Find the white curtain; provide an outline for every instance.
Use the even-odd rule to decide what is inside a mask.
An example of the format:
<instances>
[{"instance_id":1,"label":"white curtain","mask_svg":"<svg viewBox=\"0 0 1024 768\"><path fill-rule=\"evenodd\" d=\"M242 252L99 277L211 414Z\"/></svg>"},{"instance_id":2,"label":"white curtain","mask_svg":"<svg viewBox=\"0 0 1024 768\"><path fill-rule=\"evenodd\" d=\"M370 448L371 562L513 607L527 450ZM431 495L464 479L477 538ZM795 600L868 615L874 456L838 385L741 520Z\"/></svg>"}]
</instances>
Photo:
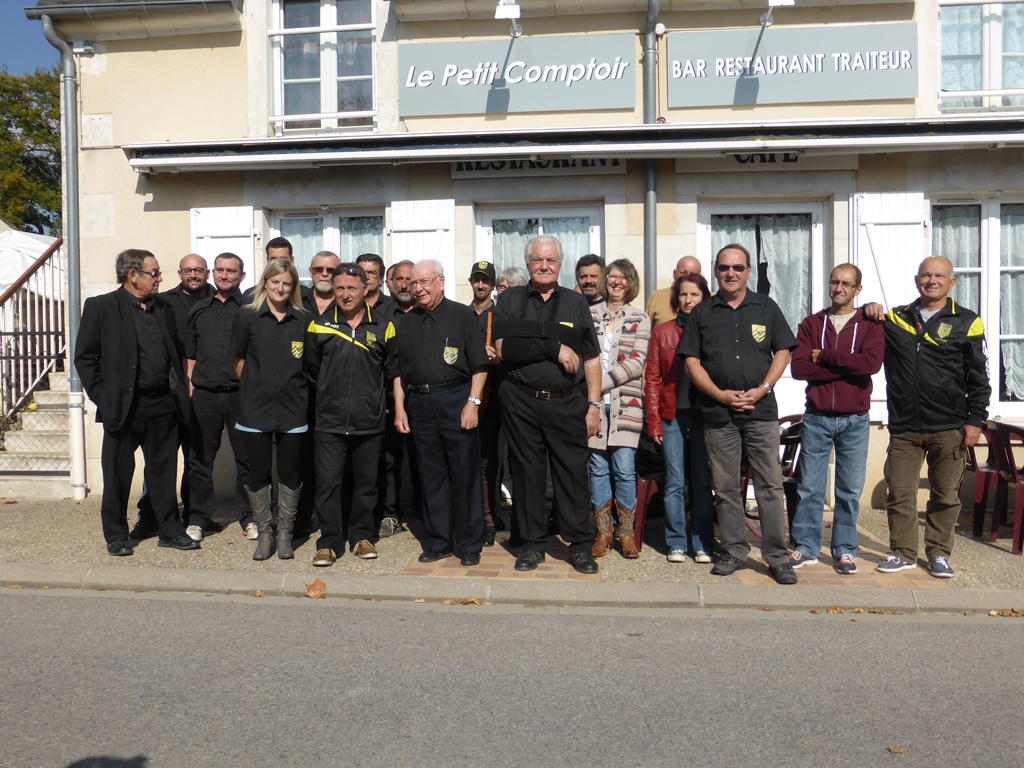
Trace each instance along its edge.
<instances>
[{"instance_id":1,"label":"white curtain","mask_svg":"<svg viewBox=\"0 0 1024 768\"><path fill-rule=\"evenodd\" d=\"M293 247L295 265L301 281L310 282L308 269L313 255L323 249L323 237L324 223L322 218L286 218L281 220L281 235L290 241Z\"/></svg>"},{"instance_id":2,"label":"white curtain","mask_svg":"<svg viewBox=\"0 0 1024 768\"><path fill-rule=\"evenodd\" d=\"M492 223L493 239L493 257L496 274L500 274L505 269L511 267L525 268L524 250L527 242L538 234L540 223L538 218L522 218L520 219L494 219Z\"/></svg>"},{"instance_id":3,"label":"white curtain","mask_svg":"<svg viewBox=\"0 0 1024 768\"><path fill-rule=\"evenodd\" d=\"M940 40L941 62L940 87L947 91L970 90L980 90L983 86L982 72L983 62L982 36L983 32L982 10L979 6L940 7ZM981 102L978 98L943 99L942 107L979 107Z\"/></svg>"},{"instance_id":4,"label":"white curtain","mask_svg":"<svg viewBox=\"0 0 1024 768\"><path fill-rule=\"evenodd\" d=\"M955 270L980 268L980 230L981 206L969 205L932 206L932 253L949 259L953 264ZM956 273L957 282L950 294L956 302L976 312L980 311L980 272L966 273Z\"/></svg>"},{"instance_id":5,"label":"white curtain","mask_svg":"<svg viewBox=\"0 0 1024 768\"><path fill-rule=\"evenodd\" d=\"M552 235L560 240L563 250L563 262L559 277L559 284L570 288L575 286L575 264L578 258L590 252L590 217L545 217L541 218L494 219L492 223L494 264L497 273L511 266L526 268L524 250L529 240L540 234Z\"/></svg>"},{"instance_id":6,"label":"white curtain","mask_svg":"<svg viewBox=\"0 0 1024 768\"><path fill-rule=\"evenodd\" d=\"M1003 5L1002 34L1003 55L1002 64L1002 87L1006 89L1017 88L1024 88L1024 6L1017 4ZM1024 102L1024 97L1004 97L1003 106L1021 106Z\"/></svg>"},{"instance_id":7,"label":"white curtain","mask_svg":"<svg viewBox=\"0 0 1024 768\"><path fill-rule=\"evenodd\" d=\"M723 246L734 243L744 246L751 254L753 268L748 283L748 290L758 290L759 266L764 265L769 287L768 294L780 307L791 329L795 331L802 319L810 313L810 273L812 220L810 214L712 215L712 252L717 253Z\"/></svg>"},{"instance_id":8,"label":"white curtain","mask_svg":"<svg viewBox=\"0 0 1024 768\"><path fill-rule=\"evenodd\" d=\"M354 262L358 256L364 253L373 253L384 257L383 216L365 216L361 217L339 217L339 233L340 237L339 256L343 262Z\"/></svg>"},{"instance_id":9,"label":"white curtain","mask_svg":"<svg viewBox=\"0 0 1024 768\"><path fill-rule=\"evenodd\" d=\"M1024 335L1024 271L1010 271L1003 269L1000 280L1000 332L1004 335ZM1000 265L1005 268L1024 268L1024 204L1001 205L1000 240ZM1001 342L1002 376L1001 400L1024 400L1024 340L1007 340Z\"/></svg>"}]
</instances>

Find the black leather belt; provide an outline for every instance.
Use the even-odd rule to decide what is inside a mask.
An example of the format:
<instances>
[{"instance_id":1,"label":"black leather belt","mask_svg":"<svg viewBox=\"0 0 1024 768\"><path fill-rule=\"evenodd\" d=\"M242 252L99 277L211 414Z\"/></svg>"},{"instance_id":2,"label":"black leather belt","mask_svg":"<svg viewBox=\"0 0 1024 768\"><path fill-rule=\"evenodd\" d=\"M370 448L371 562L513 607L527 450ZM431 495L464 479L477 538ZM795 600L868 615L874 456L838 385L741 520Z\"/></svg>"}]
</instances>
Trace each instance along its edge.
<instances>
[{"instance_id":1,"label":"black leather belt","mask_svg":"<svg viewBox=\"0 0 1024 768\"><path fill-rule=\"evenodd\" d=\"M204 387L196 386L195 388L206 392L215 393L235 393L239 391L239 385L224 385L222 386L211 387L203 386Z\"/></svg>"},{"instance_id":2,"label":"black leather belt","mask_svg":"<svg viewBox=\"0 0 1024 768\"><path fill-rule=\"evenodd\" d=\"M580 385L576 385L564 390L558 391L537 390L526 386L516 382L511 382L519 389L534 398L540 400L547 400L563 398L580 391Z\"/></svg>"},{"instance_id":3,"label":"black leather belt","mask_svg":"<svg viewBox=\"0 0 1024 768\"><path fill-rule=\"evenodd\" d=\"M408 390L418 393L425 393L437 392L452 389L470 383L467 381L460 381L458 382L452 382L434 385L414 385L412 384L406 385Z\"/></svg>"}]
</instances>

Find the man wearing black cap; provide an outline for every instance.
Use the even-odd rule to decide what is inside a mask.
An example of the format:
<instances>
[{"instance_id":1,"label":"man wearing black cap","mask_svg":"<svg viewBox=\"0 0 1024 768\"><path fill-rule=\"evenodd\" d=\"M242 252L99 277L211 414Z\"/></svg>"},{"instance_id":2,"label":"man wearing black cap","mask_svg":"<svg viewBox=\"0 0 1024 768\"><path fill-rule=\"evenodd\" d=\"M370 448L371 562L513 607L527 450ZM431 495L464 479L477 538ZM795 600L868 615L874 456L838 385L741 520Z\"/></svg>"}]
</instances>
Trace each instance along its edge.
<instances>
[{"instance_id":1,"label":"man wearing black cap","mask_svg":"<svg viewBox=\"0 0 1024 768\"><path fill-rule=\"evenodd\" d=\"M473 264L469 280L474 296L471 306L477 317L488 358L489 368L480 410L480 436L483 514L484 522L484 546L493 546L496 532L494 516L500 499L500 487L497 482L497 475L500 464L499 451L499 438L501 419L497 393L500 382L500 367L493 341L493 315L494 303L492 296L496 283L496 273L492 262L481 261Z\"/></svg>"}]
</instances>

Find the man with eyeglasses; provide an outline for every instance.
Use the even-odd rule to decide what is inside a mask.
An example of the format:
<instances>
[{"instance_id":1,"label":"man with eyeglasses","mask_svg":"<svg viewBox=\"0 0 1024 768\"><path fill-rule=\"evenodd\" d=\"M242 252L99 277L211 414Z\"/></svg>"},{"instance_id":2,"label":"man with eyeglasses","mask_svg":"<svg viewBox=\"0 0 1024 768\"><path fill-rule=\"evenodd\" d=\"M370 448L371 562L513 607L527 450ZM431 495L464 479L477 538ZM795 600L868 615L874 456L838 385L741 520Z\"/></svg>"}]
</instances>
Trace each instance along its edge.
<instances>
[{"instance_id":1,"label":"man with eyeglasses","mask_svg":"<svg viewBox=\"0 0 1024 768\"><path fill-rule=\"evenodd\" d=\"M423 485L423 551L418 561L429 564L459 551L463 567L479 565L483 538L478 411L487 374L488 360L474 315L468 307L445 298L443 265L435 259L424 259L415 265L411 285L416 305L398 325L392 371L394 375L395 425L400 433L411 434Z\"/></svg>"},{"instance_id":2,"label":"man with eyeglasses","mask_svg":"<svg viewBox=\"0 0 1024 768\"><path fill-rule=\"evenodd\" d=\"M171 309L155 301L162 277L158 261L150 251L130 248L117 255L115 271L120 287L112 292L86 299L76 344L75 365L87 394L96 407L96 418L104 427L101 455L102 486L101 519L108 553L113 556L133 555L127 520L127 507L135 466L135 450L141 446L144 458L144 477L151 496L160 547L189 551L201 546L186 535L177 513L175 485L178 424L189 416L189 397L182 362L184 354L177 334Z\"/></svg>"},{"instance_id":3,"label":"man with eyeglasses","mask_svg":"<svg viewBox=\"0 0 1024 768\"><path fill-rule=\"evenodd\" d=\"M209 297L213 291L213 287L208 281L209 270L206 260L198 254L189 254L180 260L178 270L179 284L168 291L159 293L156 298L157 302L166 304L173 312L179 339L184 340L189 333L188 316L198 302ZM188 522L191 507L190 474L190 424L181 422L179 438L183 463L183 468L180 486L180 496L183 507L182 520ZM147 487L143 486L143 493L138 502L138 521L132 531L132 538L139 540L156 535L157 528Z\"/></svg>"},{"instance_id":4,"label":"man with eyeglasses","mask_svg":"<svg viewBox=\"0 0 1024 768\"><path fill-rule=\"evenodd\" d=\"M805 318L799 326L791 367L793 378L806 381L806 408L802 423L798 504L792 523L791 537L795 545L789 560L794 569L816 564L822 543L824 501L830 455L835 450L835 500L830 549L834 569L841 575L856 574L859 541L856 527L865 475L870 432L869 409L873 375L880 370L885 352L884 334L878 324L866 321L862 310L853 305L862 288L861 270L853 264L840 264L833 269L829 281L830 307Z\"/></svg>"},{"instance_id":5,"label":"man with eyeglasses","mask_svg":"<svg viewBox=\"0 0 1024 768\"><path fill-rule=\"evenodd\" d=\"M886 501L891 554L876 570L884 574L917 568L919 545L917 494L922 464L927 463L927 477L930 490L925 512L924 544L927 568L933 577L952 580L955 572L949 562L955 537L955 525L961 511L959 492L965 469L966 452L977 443L987 420L991 388L988 375L983 321L976 313L960 305L949 294L957 282L951 261L938 255L922 260L914 280L920 297L910 304L894 307L884 314L880 304L865 305L865 316L883 323L886 345L884 363L887 386L889 444L883 472L888 488Z\"/></svg>"},{"instance_id":6,"label":"man with eyeglasses","mask_svg":"<svg viewBox=\"0 0 1024 768\"><path fill-rule=\"evenodd\" d=\"M324 250L314 255L310 263L309 274L312 281L312 290L302 297L303 304L313 319L317 318L335 305L335 297L331 281L335 270L341 262L338 255L330 251Z\"/></svg>"},{"instance_id":7,"label":"man with eyeglasses","mask_svg":"<svg viewBox=\"0 0 1024 768\"><path fill-rule=\"evenodd\" d=\"M545 505L546 480L550 469L553 492L553 511L557 519L561 538L568 544L571 564L579 573L596 574L599 568L591 552L595 536L589 521L588 440L600 429L601 369L600 352L588 303L583 296L557 283L563 259L561 243L553 236L541 235L528 242L524 254L531 281L527 285L510 288L502 295L495 311L497 353L508 369L500 390L503 424L507 434L516 513L524 547L515 564L516 571L534 571L545 558L549 537L548 517Z\"/></svg>"},{"instance_id":8,"label":"man with eyeglasses","mask_svg":"<svg viewBox=\"0 0 1024 768\"><path fill-rule=\"evenodd\" d=\"M383 260L377 253L364 253L357 257L356 264L363 268L367 278L366 295L365 301L371 309L381 312L385 309L385 305L391 302L391 298L380 290L384 280L385 268Z\"/></svg>"},{"instance_id":9,"label":"man with eyeglasses","mask_svg":"<svg viewBox=\"0 0 1024 768\"><path fill-rule=\"evenodd\" d=\"M193 495L185 533L198 542L208 532L218 532L222 527L212 519L215 503L213 473L215 460L226 428L233 454L236 474L234 499L240 512L239 525L247 539L257 540L258 532L252 516L247 491L249 468L244 442L236 429L239 413L239 378L231 362L230 349L233 322L242 310L243 300L239 287L245 276L243 260L236 254L225 252L215 257L213 273L215 288L213 295L197 304L188 317L188 331L184 340L192 398L190 481Z\"/></svg>"},{"instance_id":10,"label":"man with eyeglasses","mask_svg":"<svg viewBox=\"0 0 1024 768\"><path fill-rule=\"evenodd\" d=\"M728 244L717 253L714 267L720 289L716 295L695 306L677 352L684 357L686 372L700 392L698 408L704 428L722 547L725 552L711 570L712 575L728 576L745 567L749 552L741 493L741 459L746 455L752 472L762 534L761 552L772 578L779 584L792 585L798 581L790 562L779 452L778 408L773 389L789 363L792 350L798 345L779 306L770 297L747 289L751 269L750 254L742 245Z\"/></svg>"}]
</instances>

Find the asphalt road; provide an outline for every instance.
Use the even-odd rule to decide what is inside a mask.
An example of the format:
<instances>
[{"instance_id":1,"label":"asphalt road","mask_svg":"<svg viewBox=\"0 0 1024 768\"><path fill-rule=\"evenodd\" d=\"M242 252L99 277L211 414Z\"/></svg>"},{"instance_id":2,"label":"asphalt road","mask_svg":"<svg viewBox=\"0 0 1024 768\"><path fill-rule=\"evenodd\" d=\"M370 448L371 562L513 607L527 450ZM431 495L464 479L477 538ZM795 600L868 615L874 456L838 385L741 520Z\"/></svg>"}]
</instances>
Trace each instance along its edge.
<instances>
[{"instance_id":1,"label":"asphalt road","mask_svg":"<svg viewBox=\"0 0 1024 768\"><path fill-rule=\"evenodd\" d=\"M286 598L240 598L25 590L0 593L0 765L15 768L128 768L266 766L807 766L1020 766L1024 739L1016 717L1024 701L1024 619L956 616L819 615L750 611L564 610L492 606L452 606Z\"/></svg>"}]
</instances>

